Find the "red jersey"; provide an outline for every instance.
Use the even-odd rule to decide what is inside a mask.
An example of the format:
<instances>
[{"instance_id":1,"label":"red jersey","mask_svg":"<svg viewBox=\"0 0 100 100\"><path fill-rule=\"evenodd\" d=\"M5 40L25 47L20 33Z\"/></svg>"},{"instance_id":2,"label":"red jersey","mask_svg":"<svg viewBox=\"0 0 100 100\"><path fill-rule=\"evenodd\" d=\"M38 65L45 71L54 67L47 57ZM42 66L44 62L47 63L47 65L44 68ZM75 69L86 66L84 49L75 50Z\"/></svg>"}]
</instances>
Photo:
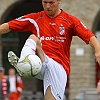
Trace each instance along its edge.
<instances>
[{"instance_id":1,"label":"red jersey","mask_svg":"<svg viewBox=\"0 0 100 100\"><path fill-rule=\"evenodd\" d=\"M40 11L42 12L28 14L19 18L13 20L9 22L8 21L9 27L13 30L11 31L24 32L31 32L39 37L42 43L42 48L45 54L59 63L63 66L67 73L68 75L70 72L70 47L72 39L72 36L77 36L81 38L84 42L88 44L91 37L95 35L87 28L86 27L82 22L75 17L67 13L62 10L62 12L60 14L53 18L48 17L48 16L45 11Z\"/></svg>"}]
</instances>

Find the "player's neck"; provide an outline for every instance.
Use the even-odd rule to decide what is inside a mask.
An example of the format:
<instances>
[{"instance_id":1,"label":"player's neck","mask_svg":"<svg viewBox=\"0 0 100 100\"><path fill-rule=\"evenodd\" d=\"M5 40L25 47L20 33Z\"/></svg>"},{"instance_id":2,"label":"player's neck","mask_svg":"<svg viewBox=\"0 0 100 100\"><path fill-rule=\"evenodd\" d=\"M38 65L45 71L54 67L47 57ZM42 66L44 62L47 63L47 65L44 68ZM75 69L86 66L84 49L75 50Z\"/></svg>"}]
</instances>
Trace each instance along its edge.
<instances>
[{"instance_id":1,"label":"player's neck","mask_svg":"<svg viewBox=\"0 0 100 100\"><path fill-rule=\"evenodd\" d=\"M51 18L53 18L57 16L61 13L61 9L58 9L57 13L56 11L55 14L50 16L51 15L47 15Z\"/></svg>"}]
</instances>

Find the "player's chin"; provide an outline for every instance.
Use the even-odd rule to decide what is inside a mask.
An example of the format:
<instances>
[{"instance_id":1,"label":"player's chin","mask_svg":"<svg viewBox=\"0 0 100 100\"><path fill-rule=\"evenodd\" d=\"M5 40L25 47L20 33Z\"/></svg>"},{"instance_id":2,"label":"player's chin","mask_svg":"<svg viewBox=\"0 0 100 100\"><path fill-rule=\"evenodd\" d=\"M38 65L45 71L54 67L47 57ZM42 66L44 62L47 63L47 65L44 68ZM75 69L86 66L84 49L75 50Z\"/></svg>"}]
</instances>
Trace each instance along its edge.
<instances>
[{"instance_id":1,"label":"player's chin","mask_svg":"<svg viewBox=\"0 0 100 100\"><path fill-rule=\"evenodd\" d=\"M52 16L53 14L54 13L50 10L46 10L47 15Z\"/></svg>"}]
</instances>

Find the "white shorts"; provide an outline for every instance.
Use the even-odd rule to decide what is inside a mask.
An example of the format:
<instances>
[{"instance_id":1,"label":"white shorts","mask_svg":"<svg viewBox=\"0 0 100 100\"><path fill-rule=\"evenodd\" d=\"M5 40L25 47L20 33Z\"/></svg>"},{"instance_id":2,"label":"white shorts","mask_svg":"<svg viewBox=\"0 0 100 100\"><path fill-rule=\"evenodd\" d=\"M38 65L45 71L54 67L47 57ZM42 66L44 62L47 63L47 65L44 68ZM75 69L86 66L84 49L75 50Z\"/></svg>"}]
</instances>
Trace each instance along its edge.
<instances>
[{"instance_id":1,"label":"white shorts","mask_svg":"<svg viewBox=\"0 0 100 100\"><path fill-rule=\"evenodd\" d=\"M67 79L67 75L62 65L58 63L54 60L50 58L48 56L44 57L46 58L45 62L43 64L42 68L41 73L36 76L36 78L42 79L44 84L44 96L46 92L46 90L48 87L49 85L51 89L51 91L53 95L56 99L57 100L63 100L64 93L66 85Z\"/></svg>"}]
</instances>

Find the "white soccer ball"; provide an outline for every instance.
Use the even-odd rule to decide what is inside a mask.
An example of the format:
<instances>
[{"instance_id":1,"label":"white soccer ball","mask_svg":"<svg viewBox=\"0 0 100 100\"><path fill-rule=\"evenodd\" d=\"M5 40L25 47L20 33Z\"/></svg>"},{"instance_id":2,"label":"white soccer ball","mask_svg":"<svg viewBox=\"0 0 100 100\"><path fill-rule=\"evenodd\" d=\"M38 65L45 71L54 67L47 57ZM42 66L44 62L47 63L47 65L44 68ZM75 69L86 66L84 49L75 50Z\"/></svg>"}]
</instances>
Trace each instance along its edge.
<instances>
[{"instance_id":1,"label":"white soccer ball","mask_svg":"<svg viewBox=\"0 0 100 100\"><path fill-rule=\"evenodd\" d=\"M21 76L23 76L29 78L33 77L37 75L39 75L37 74L41 71L42 65L42 63L40 59L37 55L27 55L26 57L20 58L17 64L17 68L19 68L17 70Z\"/></svg>"}]
</instances>

